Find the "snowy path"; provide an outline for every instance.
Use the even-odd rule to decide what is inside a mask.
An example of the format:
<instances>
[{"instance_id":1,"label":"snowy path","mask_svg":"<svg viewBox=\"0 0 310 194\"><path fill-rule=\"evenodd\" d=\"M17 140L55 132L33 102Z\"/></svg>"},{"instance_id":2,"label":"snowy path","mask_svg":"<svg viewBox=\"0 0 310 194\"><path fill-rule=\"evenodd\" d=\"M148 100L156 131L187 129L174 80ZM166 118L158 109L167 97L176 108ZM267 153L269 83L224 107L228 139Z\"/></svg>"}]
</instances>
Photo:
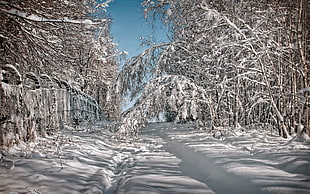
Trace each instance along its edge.
<instances>
[{"instance_id":1,"label":"snowy path","mask_svg":"<svg viewBox=\"0 0 310 194\"><path fill-rule=\"evenodd\" d=\"M286 145L287 140L283 139L279 137L269 136L265 133L235 134L227 135L224 139L220 140L214 138L201 131L192 131L190 125L173 125L169 123L150 124L144 131L143 139L157 143L152 152L139 154L136 158L136 164L120 182L119 189L119 193L125 193L129 191L133 193L174 193L273 193L310 193L310 155L309 144L305 144L300 142L296 142Z\"/></svg>"},{"instance_id":2,"label":"snowy path","mask_svg":"<svg viewBox=\"0 0 310 194\"><path fill-rule=\"evenodd\" d=\"M309 193L310 189L310 154L309 143L307 144L296 142L286 145L287 140L277 137L269 136L265 133L256 132L243 134L228 134L221 140L216 139L200 131L190 131L185 125L181 126L165 126L165 123L160 130L157 124L156 128L160 133L161 137L167 141L165 149L182 159L180 166L183 171L190 176L205 183L217 193Z\"/></svg>"},{"instance_id":3,"label":"snowy path","mask_svg":"<svg viewBox=\"0 0 310 194\"><path fill-rule=\"evenodd\" d=\"M9 153L2 153L0 164L0 193L20 193L24 192L41 193L166 193L292 193L310 193L310 144L294 141L287 145L287 140L258 131L246 132L237 131L225 135L221 140L214 138L203 131L193 131L189 125L174 125L170 123L151 124L144 130L140 140L133 143L118 142L113 139L112 134L102 128L102 123L80 131L65 130L60 134L47 138L40 138L34 143L27 145L21 145L13 149Z\"/></svg>"},{"instance_id":4,"label":"snowy path","mask_svg":"<svg viewBox=\"0 0 310 194\"><path fill-rule=\"evenodd\" d=\"M117 186L116 193L130 193L134 194L139 193L170 193L197 194L201 193L208 194L215 193L207 185L186 175L182 170L179 165L182 161L174 155L165 150L165 140L164 140L158 136L157 128L154 129L150 128L146 128L146 134L142 137L146 145L151 145L149 151L143 151L135 155L135 165L126 172L126 174L122 177Z\"/></svg>"}]
</instances>

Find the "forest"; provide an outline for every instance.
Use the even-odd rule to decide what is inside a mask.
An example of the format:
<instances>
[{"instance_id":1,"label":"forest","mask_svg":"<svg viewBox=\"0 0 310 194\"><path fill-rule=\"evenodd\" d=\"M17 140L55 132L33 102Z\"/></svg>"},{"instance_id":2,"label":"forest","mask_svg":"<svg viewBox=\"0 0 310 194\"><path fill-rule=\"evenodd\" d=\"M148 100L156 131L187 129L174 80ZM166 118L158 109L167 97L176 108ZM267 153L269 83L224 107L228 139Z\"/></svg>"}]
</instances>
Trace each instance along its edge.
<instances>
[{"instance_id":1,"label":"forest","mask_svg":"<svg viewBox=\"0 0 310 194\"><path fill-rule=\"evenodd\" d=\"M280 184L263 182L274 172L281 181L285 173L289 185L295 188L291 193L307 193L309 179L310 93L310 6L307 0L141 0L141 12L146 22L153 24L160 22L169 30L167 43L157 43L144 39L148 47L138 55L122 61L123 51L119 51L110 30L113 21L106 12L112 0L0 0L0 150L0 191L29 191L39 190L47 192L52 191L48 182L54 181L60 193L74 191L78 193L126 193L130 191L146 192L150 190L130 190L139 188L136 184L149 180L151 185L163 178L144 178L151 169L163 168L161 176L171 172L184 186L184 193L198 192L190 189L201 188L204 193L228 193L233 186L240 189L244 175L252 178L245 181L249 186L234 192L265 193L281 193ZM252 165L266 170L263 178L252 174ZM134 105L123 111L123 102L128 96ZM60 169L48 173L42 166L36 170L27 166L40 166L42 162L48 169ZM247 171L235 164L235 157L240 158L239 162ZM177 187L173 179L167 179L173 189ZM173 192L168 185L166 189L156 193ZM187 170L194 165L203 171ZM27 172L32 182L24 183ZM219 179L228 182L226 186L220 186ZM85 180L77 175L83 173L90 179ZM58 175L63 178L65 182L56 182ZM163 156L168 163L160 165ZM21 185L13 184L15 179L21 181ZM216 175L214 179L210 178L209 173ZM77 181L70 186L71 178ZM217 151L227 156L216 155ZM36 176L33 183L31 176ZM202 152L211 154L206 156Z\"/></svg>"},{"instance_id":2,"label":"forest","mask_svg":"<svg viewBox=\"0 0 310 194\"><path fill-rule=\"evenodd\" d=\"M228 1L192 1L188 0L176 1L168 1L144 1L145 17L149 20L161 19L171 30L171 42L152 46L139 55L131 59L123 68L118 77L118 89L121 94L131 93L132 97L139 96L134 107L122 114L121 133L128 135L135 133L151 118L157 116L159 112L164 112L169 121L180 122L195 121L198 128L214 130L219 127L237 128L241 126L260 125L266 129L270 127L278 130L279 135L286 137L296 133L304 133L309 135L310 130L309 93L309 3L305 1L240 1L236 0Z\"/></svg>"}]
</instances>

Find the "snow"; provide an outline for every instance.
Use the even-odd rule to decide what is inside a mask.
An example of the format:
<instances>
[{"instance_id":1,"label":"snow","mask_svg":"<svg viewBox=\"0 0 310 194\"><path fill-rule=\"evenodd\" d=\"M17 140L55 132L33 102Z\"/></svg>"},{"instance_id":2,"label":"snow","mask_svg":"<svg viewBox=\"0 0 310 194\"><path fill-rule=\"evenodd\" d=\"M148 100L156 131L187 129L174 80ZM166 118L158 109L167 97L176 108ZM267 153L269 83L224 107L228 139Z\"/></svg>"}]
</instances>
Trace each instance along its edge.
<instances>
[{"instance_id":1,"label":"snow","mask_svg":"<svg viewBox=\"0 0 310 194\"><path fill-rule=\"evenodd\" d=\"M153 118L147 121L150 123L158 123L167 122L167 119L165 113L166 115L165 111L161 111L163 112L159 112L158 116Z\"/></svg>"},{"instance_id":2,"label":"snow","mask_svg":"<svg viewBox=\"0 0 310 194\"><path fill-rule=\"evenodd\" d=\"M66 17L65 17L61 19L50 19L38 16L38 15L33 14L29 14L16 9L12 9L8 10L4 9L0 9L3 12L17 16L28 20L39 22L61 22L68 23L85 24L92 25L101 24L101 22L94 22L89 19L80 20L76 20L70 19Z\"/></svg>"},{"instance_id":3,"label":"snow","mask_svg":"<svg viewBox=\"0 0 310 194\"><path fill-rule=\"evenodd\" d=\"M307 87L302 89L301 88L300 93L310 92L310 87Z\"/></svg>"},{"instance_id":4,"label":"snow","mask_svg":"<svg viewBox=\"0 0 310 194\"><path fill-rule=\"evenodd\" d=\"M10 193L23 192L52 193L309 193L310 187L310 143L305 139L285 139L274 135L271 131L255 126L247 128L238 128L234 130L222 129L219 137L215 138L204 130L193 130L194 126L189 124L157 123L150 124L143 130L139 139L133 142L127 141L120 141L113 138L114 134L107 130L108 122L100 122L93 126L73 128L67 127L57 134L46 138L38 138L34 143L22 144L11 149L3 152L0 162L0 192Z\"/></svg>"},{"instance_id":5,"label":"snow","mask_svg":"<svg viewBox=\"0 0 310 194\"><path fill-rule=\"evenodd\" d=\"M92 193L101 193L109 187L113 181L115 174L113 170L118 161L111 158L117 153L117 145L112 143L105 142L105 138L108 138L108 135L100 134L94 126L93 129L88 129L88 132L78 132L68 128L61 133L47 138L38 138L35 143L24 146L15 147L2 155L0 166L0 192L27 192L35 190L41 193L83 193L87 192ZM112 144L114 148L111 149Z\"/></svg>"},{"instance_id":6,"label":"snow","mask_svg":"<svg viewBox=\"0 0 310 194\"><path fill-rule=\"evenodd\" d=\"M169 18L172 14L173 14L171 9L170 8L168 9L167 10L166 12L168 13L166 13Z\"/></svg>"}]
</instances>

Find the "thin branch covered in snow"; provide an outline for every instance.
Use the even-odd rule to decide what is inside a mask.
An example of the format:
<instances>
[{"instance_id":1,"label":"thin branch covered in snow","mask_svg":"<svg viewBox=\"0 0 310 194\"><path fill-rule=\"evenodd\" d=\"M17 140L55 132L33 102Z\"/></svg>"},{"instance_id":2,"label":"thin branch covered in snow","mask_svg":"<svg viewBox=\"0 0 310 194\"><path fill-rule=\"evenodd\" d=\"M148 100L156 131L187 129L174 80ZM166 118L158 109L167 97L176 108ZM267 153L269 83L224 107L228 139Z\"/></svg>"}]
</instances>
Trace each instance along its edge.
<instances>
[{"instance_id":1,"label":"thin branch covered in snow","mask_svg":"<svg viewBox=\"0 0 310 194\"><path fill-rule=\"evenodd\" d=\"M16 16L21 17L25 19L37 22L56 22L67 23L82 24L95 25L102 24L102 22L93 22L93 21L89 19L81 20L73 20L66 17L65 17L61 19L50 19L42 17L32 14L30 15L24 12L20 11L16 9L4 10L6 9L0 9L0 11Z\"/></svg>"}]
</instances>

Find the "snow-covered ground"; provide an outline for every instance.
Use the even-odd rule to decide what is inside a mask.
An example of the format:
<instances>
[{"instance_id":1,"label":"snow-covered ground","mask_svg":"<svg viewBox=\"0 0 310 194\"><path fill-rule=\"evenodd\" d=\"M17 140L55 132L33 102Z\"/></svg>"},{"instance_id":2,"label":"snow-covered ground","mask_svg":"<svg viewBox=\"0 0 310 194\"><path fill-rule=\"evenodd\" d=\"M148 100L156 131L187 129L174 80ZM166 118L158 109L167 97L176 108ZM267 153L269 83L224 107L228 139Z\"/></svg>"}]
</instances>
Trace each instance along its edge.
<instances>
[{"instance_id":1,"label":"snow-covered ground","mask_svg":"<svg viewBox=\"0 0 310 194\"><path fill-rule=\"evenodd\" d=\"M20 193L24 192L33 193L310 193L310 143L294 140L290 141L274 135L269 131L256 129L237 129L233 132L222 131L224 136L215 138L204 131L194 131L192 125L175 125L171 123L158 123L150 124L143 132L139 140L134 142L119 142L113 139L113 134L104 128L107 123L99 123L94 126L86 128L80 128L80 131L67 128L57 135L46 138L40 138L34 143L16 146L8 152L2 152L0 164L0 193Z\"/></svg>"},{"instance_id":2,"label":"snow-covered ground","mask_svg":"<svg viewBox=\"0 0 310 194\"><path fill-rule=\"evenodd\" d=\"M121 152L122 145L116 142L111 137L112 135L107 130L101 131L102 127L106 123L99 123L98 125L87 128L73 129L67 128L57 135L46 138L38 138L36 142L26 145L16 146L7 153L3 153L0 165L0 192L9 193L21 192L46 193L101 193L111 186L117 174L121 172L120 166L128 160L128 156L133 154L125 152Z\"/></svg>"}]
</instances>

